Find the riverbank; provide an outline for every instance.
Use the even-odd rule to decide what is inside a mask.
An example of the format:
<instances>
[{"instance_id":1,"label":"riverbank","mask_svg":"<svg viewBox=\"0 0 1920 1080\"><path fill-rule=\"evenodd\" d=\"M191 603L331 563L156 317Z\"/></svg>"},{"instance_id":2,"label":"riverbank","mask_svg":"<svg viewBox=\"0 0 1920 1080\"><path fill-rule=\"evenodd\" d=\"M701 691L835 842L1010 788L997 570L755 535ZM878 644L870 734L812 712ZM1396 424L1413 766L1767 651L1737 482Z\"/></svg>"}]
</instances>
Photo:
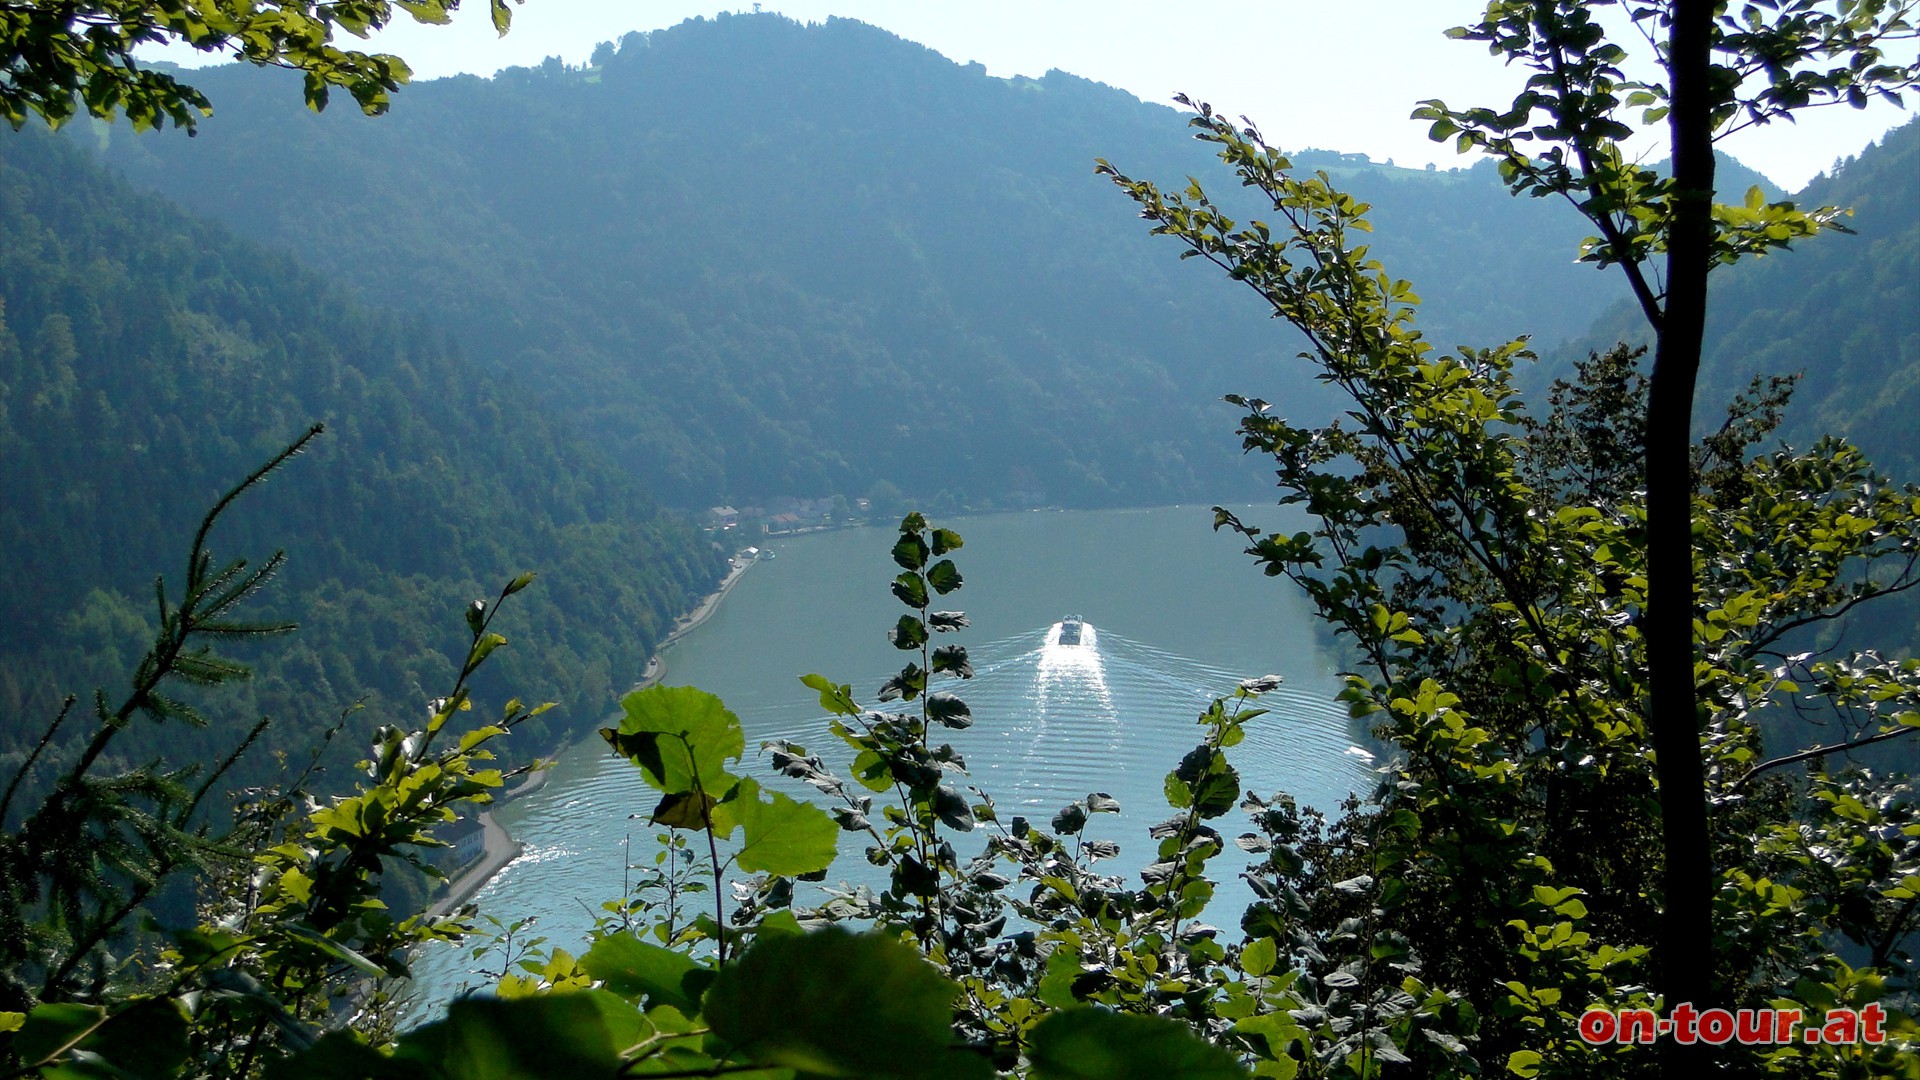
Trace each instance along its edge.
<instances>
[{"instance_id":1,"label":"riverbank","mask_svg":"<svg viewBox=\"0 0 1920 1080\"><path fill-rule=\"evenodd\" d=\"M481 857L449 882L445 895L427 908L429 917L444 916L468 902L489 880L522 854L525 846L494 818L493 809L480 812L477 818L483 830L483 849ZM716 588L692 611L677 619L673 628L649 657L640 679L630 690L644 689L659 682L665 675L664 653L686 635L712 617L720 603L744 574L758 560L737 554L730 561L730 570ZM520 784L496 798L493 808L537 790L546 782L547 770L543 768L536 771Z\"/></svg>"}]
</instances>

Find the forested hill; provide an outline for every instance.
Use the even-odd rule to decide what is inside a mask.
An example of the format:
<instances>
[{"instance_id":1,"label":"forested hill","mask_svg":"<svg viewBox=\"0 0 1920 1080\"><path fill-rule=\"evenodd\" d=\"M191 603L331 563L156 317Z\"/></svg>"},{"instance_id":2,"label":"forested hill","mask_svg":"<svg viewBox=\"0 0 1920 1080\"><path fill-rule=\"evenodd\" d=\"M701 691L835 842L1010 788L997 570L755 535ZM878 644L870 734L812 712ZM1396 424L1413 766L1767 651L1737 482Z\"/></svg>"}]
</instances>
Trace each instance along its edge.
<instances>
[{"instance_id":1,"label":"forested hill","mask_svg":"<svg viewBox=\"0 0 1920 1080\"><path fill-rule=\"evenodd\" d=\"M459 609L528 568L543 576L513 600L499 627L514 642L484 674L529 700L558 699L589 720L636 677L662 631L716 580L722 564L707 538L658 514L630 476L535 406L510 379L478 373L422 321L364 313L313 272L132 189L62 141L32 129L0 135L0 545L8 576L0 601L0 759L36 736L64 692L121 694L153 625L153 576L166 573L176 599L192 530L216 498L318 420L329 427L313 448L239 503L211 538L216 558L291 556L267 606L250 614L298 620L303 632L258 651L256 679L223 691L213 730L138 725L122 744L180 762L211 759L236 741L232 724L274 715L267 748L291 751L297 766L322 731L357 700L366 706L338 746L350 763L374 723L414 723L425 700L449 689L467 641Z\"/></svg>"},{"instance_id":2,"label":"forested hill","mask_svg":"<svg viewBox=\"0 0 1920 1080\"><path fill-rule=\"evenodd\" d=\"M967 505L1149 503L1259 493L1262 475L1239 455L1222 392L1257 393L1301 415L1308 373L1256 299L1218 275L1178 262L1172 243L1148 237L1129 202L1091 171L1094 158L1177 186L1196 174L1232 206L1238 186L1172 110L1065 74L1002 80L857 22L804 26L774 15L736 15L627 38L585 69L561 65L417 84L398 95L392 114L370 122L347 107L312 116L282 74L237 67L194 74L219 108L194 140L112 132L107 154L130 177L359 287L366 300L428 315L478 361L511 374L571 418L668 503L694 508L780 496L864 495L882 480L923 501L944 492ZM1376 250L1429 301L1423 324L1444 345L1532 332L1547 342L1578 334L1620 290L1612 278L1570 262L1581 228L1561 208L1506 196L1490 168L1435 173L1379 166L1331 152L1299 155L1375 203Z\"/></svg>"},{"instance_id":3,"label":"forested hill","mask_svg":"<svg viewBox=\"0 0 1920 1080\"><path fill-rule=\"evenodd\" d=\"M1913 418L1920 413L1920 122L1910 122L1793 197L1803 207L1834 205L1854 209L1847 223L1856 235L1830 233L1797 243L1794 251L1736 264L1715 282L1698 395L1697 424L1716 423L1728 401L1756 376L1802 375L1779 438L1802 448L1824 434L1844 435L1861 446L1880 469L1900 481L1920 482L1920 445L1913 440ZM1579 345L1600 349L1617 340L1644 340L1646 332L1636 312L1620 309L1609 312Z\"/></svg>"}]
</instances>

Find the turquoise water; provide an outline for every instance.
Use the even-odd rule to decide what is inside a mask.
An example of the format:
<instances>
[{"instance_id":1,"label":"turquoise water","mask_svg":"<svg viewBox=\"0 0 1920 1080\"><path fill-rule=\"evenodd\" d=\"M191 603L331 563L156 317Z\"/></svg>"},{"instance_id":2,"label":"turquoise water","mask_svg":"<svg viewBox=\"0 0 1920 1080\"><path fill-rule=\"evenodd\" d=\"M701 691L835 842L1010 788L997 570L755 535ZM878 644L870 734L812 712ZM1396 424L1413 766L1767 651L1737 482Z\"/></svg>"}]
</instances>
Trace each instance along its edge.
<instances>
[{"instance_id":1,"label":"turquoise water","mask_svg":"<svg viewBox=\"0 0 1920 1080\"><path fill-rule=\"evenodd\" d=\"M1214 534L1207 507L1127 511L1038 512L936 522L962 532L966 546L954 554L966 585L935 606L965 610L973 626L943 639L967 645L977 677L945 686L968 700L976 724L948 737L970 764L970 782L992 794L1004 818L1021 812L1043 822L1065 803L1098 790L1118 797L1124 813L1094 816L1088 835L1121 843L1122 857L1104 867L1126 873L1152 860L1146 827L1170 815L1161 794L1163 776L1198 739L1197 714L1245 678L1277 672L1286 682L1260 702L1272 712L1255 720L1232 758L1248 787L1264 795L1287 790L1305 804L1329 809L1351 790L1366 790L1369 763L1335 695L1337 665L1317 641L1310 607L1288 581L1263 578L1231 534ZM890 596L892 530L859 529L774 540L775 557L749 569L712 618L666 654L666 684L699 686L721 696L746 727L749 755L765 739L791 739L843 767L847 758L801 676L814 671L851 686L863 705L903 661L884 636L904 609ZM596 738L564 753L545 787L504 808L499 818L528 848L475 897L485 911L506 920L534 914L550 944L575 949L602 901L619 896L629 835L635 861L651 861L653 829L640 819L657 801L628 762L613 758ZM480 981L466 956L447 949L415 963L420 988L431 999ZM1213 866L1222 885L1211 919L1231 927L1252 894L1235 876L1244 856L1231 847ZM874 880L851 833L830 879ZM1063 613L1084 615L1091 631L1080 647L1051 644ZM811 789L773 773L762 758L736 767L798 798ZM1249 508L1243 517L1277 528L1282 510ZM1229 836L1245 830L1237 812L1213 823Z\"/></svg>"}]
</instances>

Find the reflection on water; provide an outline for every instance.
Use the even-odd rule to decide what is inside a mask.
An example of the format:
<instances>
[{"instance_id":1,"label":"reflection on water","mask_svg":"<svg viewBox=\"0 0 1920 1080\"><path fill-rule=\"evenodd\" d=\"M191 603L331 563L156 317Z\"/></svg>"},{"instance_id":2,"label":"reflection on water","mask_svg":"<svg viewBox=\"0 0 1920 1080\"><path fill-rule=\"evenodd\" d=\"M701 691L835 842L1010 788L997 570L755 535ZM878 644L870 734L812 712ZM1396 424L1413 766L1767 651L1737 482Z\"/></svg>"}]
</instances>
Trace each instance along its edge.
<instances>
[{"instance_id":1,"label":"reflection on water","mask_svg":"<svg viewBox=\"0 0 1920 1080\"><path fill-rule=\"evenodd\" d=\"M1112 692L1108 686L1097 628L1090 624L1080 623L1077 643L1062 643L1063 623L1052 624L1040 637L1037 649L1014 660L1009 666L1022 671L1029 660L1034 661L1030 698L1032 719L1027 726L1033 736L1020 760L1022 775L1044 770L1042 751L1052 722L1058 720L1063 727L1080 729L1081 738L1100 739L1097 729L1104 728L1111 734L1117 723ZM1110 737L1103 748L1109 752L1117 748L1117 743ZM1084 723L1074 719L1075 712L1092 722Z\"/></svg>"},{"instance_id":2,"label":"reflection on water","mask_svg":"<svg viewBox=\"0 0 1920 1080\"><path fill-rule=\"evenodd\" d=\"M943 734L969 762L967 782L989 793L1007 818L1021 813L1043 822L1068 802L1102 790L1120 799L1124 813L1095 815L1086 835L1119 842L1123 855L1107 869L1129 874L1153 860L1145 829L1169 814L1162 792L1163 776L1203 735L1195 720L1217 696L1230 694L1241 679L1268 673L1228 671L1086 623L1080 645L1060 645L1060 623L983 643L968 643L976 677L944 685L966 699L976 721L970 729ZM620 892L625 843L632 836L634 862L650 862L653 828L628 818L651 808L657 799L627 762L608 755L596 739L569 752L546 787L506 809L503 818L527 850L477 895L482 909L506 920L536 913L551 945L574 949L590 927L595 908ZM1306 804L1330 808L1351 790L1364 789L1369 757L1352 739L1345 713L1332 699L1337 684L1325 671L1280 671L1287 682L1258 702L1271 712L1253 721L1231 757L1248 787L1264 795L1285 789ZM813 694L796 687L789 698L771 705L737 707L752 748L774 738L799 742L844 773L850 756L829 730ZM1211 866L1219 886L1214 919L1231 927L1252 895L1237 875L1249 856L1232 844ZM435 998L476 980L466 973L474 963L453 949L420 956L415 972L422 989ZM885 883L850 836L829 879ZM800 798L817 793L755 765L751 753L737 768ZM891 672L874 671L854 681L855 691L880 685ZM1246 829L1237 812L1215 823L1229 837ZM819 896L801 887L800 903L818 902Z\"/></svg>"}]
</instances>

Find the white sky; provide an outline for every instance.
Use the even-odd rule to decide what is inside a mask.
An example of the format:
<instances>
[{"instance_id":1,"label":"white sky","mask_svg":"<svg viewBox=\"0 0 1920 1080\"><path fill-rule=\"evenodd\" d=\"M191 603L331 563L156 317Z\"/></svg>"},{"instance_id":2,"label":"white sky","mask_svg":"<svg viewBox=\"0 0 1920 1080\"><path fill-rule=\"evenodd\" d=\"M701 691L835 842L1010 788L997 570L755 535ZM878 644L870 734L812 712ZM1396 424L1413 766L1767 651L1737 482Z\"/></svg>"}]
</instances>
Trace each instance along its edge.
<instances>
[{"instance_id":1,"label":"white sky","mask_svg":"<svg viewBox=\"0 0 1920 1080\"><path fill-rule=\"evenodd\" d=\"M1484 5L1476 0L1190 0L1149 4L1132 0L769 0L764 7L802 21L822 21L830 15L857 18L928 46L959 62L980 61L994 76L1037 75L1054 68L1126 89L1144 100L1165 103L1182 90L1233 115L1247 115L1279 146L1361 152L1402 165L1451 167L1472 163L1425 139L1425 124L1407 119L1417 101L1438 96L1454 106L1508 104L1523 78L1488 55L1482 45L1446 40L1444 29L1474 20ZM383 35L376 47L405 57L419 80L464 72L483 75L557 54L570 64L585 64L596 43L726 10L752 10L752 3L715 4L698 0L528 0L516 9L512 33L498 39L490 26L485 0L468 0L450 27L401 26ZM1722 147L1792 191L1840 157L1857 152L1910 114L1880 103L1863 112L1840 106L1811 110L1795 125L1777 124L1736 134Z\"/></svg>"}]
</instances>

